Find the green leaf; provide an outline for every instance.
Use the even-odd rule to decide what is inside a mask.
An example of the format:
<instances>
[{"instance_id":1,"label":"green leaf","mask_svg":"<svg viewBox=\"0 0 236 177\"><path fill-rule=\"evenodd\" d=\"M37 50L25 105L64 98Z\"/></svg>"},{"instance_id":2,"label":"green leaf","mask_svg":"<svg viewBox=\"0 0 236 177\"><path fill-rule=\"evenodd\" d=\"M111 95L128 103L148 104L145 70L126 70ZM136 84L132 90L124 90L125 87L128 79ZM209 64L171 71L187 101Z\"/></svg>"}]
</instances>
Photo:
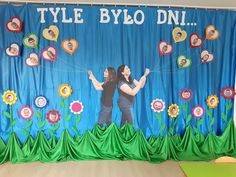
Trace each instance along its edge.
<instances>
[{"instance_id":1,"label":"green leaf","mask_svg":"<svg viewBox=\"0 0 236 177\"><path fill-rule=\"evenodd\" d=\"M166 126L163 124L162 126L161 124L160 130L161 134L163 132Z\"/></svg>"},{"instance_id":2,"label":"green leaf","mask_svg":"<svg viewBox=\"0 0 236 177\"><path fill-rule=\"evenodd\" d=\"M214 123L214 119L215 118L211 119L210 125L211 127Z\"/></svg>"},{"instance_id":3,"label":"green leaf","mask_svg":"<svg viewBox=\"0 0 236 177\"><path fill-rule=\"evenodd\" d=\"M157 120L161 120L162 118L162 114L158 114L158 112L155 116L155 117Z\"/></svg>"},{"instance_id":4,"label":"green leaf","mask_svg":"<svg viewBox=\"0 0 236 177\"><path fill-rule=\"evenodd\" d=\"M45 120L43 121L41 121L40 124L40 128L44 127L44 126L46 122Z\"/></svg>"},{"instance_id":5,"label":"green leaf","mask_svg":"<svg viewBox=\"0 0 236 177\"><path fill-rule=\"evenodd\" d=\"M66 121L69 121L71 118L72 114L68 114L65 118Z\"/></svg>"},{"instance_id":6,"label":"green leaf","mask_svg":"<svg viewBox=\"0 0 236 177\"><path fill-rule=\"evenodd\" d=\"M60 123L55 124L53 126L53 130L55 131L60 127Z\"/></svg>"},{"instance_id":7,"label":"green leaf","mask_svg":"<svg viewBox=\"0 0 236 177\"><path fill-rule=\"evenodd\" d=\"M227 121L227 116L223 111L221 114L222 119L225 121Z\"/></svg>"},{"instance_id":8,"label":"green leaf","mask_svg":"<svg viewBox=\"0 0 236 177\"><path fill-rule=\"evenodd\" d=\"M78 123L79 122L81 118L80 115L77 115L76 118L76 123Z\"/></svg>"},{"instance_id":9,"label":"green leaf","mask_svg":"<svg viewBox=\"0 0 236 177\"><path fill-rule=\"evenodd\" d=\"M62 108L65 110L66 108L64 100L60 100L60 102L59 102Z\"/></svg>"},{"instance_id":10,"label":"green leaf","mask_svg":"<svg viewBox=\"0 0 236 177\"><path fill-rule=\"evenodd\" d=\"M183 111L187 112L188 106L187 102L186 104L182 104L181 106L183 110Z\"/></svg>"},{"instance_id":11,"label":"green leaf","mask_svg":"<svg viewBox=\"0 0 236 177\"><path fill-rule=\"evenodd\" d=\"M197 125L199 126L203 124L203 119L202 118L197 121Z\"/></svg>"},{"instance_id":12,"label":"green leaf","mask_svg":"<svg viewBox=\"0 0 236 177\"><path fill-rule=\"evenodd\" d=\"M15 124L17 120L16 119L12 119L14 120L10 123L10 127L13 127Z\"/></svg>"},{"instance_id":13,"label":"green leaf","mask_svg":"<svg viewBox=\"0 0 236 177\"><path fill-rule=\"evenodd\" d=\"M29 135L29 131L26 130L22 128L21 131L23 133L27 135Z\"/></svg>"},{"instance_id":14,"label":"green leaf","mask_svg":"<svg viewBox=\"0 0 236 177\"><path fill-rule=\"evenodd\" d=\"M28 122L27 120L26 127L30 127L32 124L33 123L32 120L29 120Z\"/></svg>"},{"instance_id":15,"label":"green leaf","mask_svg":"<svg viewBox=\"0 0 236 177\"><path fill-rule=\"evenodd\" d=\"M170 128L169 131L172 136L174 133L174 129L172 128Z\"/></svg>"},{"instance_id":16,"label":"green leaf","mask_svg":"<svg viewBox=\"0 0 236 177\"><path fill-rule=\"evenodd\" d=\"M8 118L10 119L11 118L11 114L5 111L4 110L4 115Z\"/></svg>"},{"instance_id":17,"label":"green leaf","mask_svg":"<svg viewBox=\"0 0 236 177\"><path fill-rule=\"evenodd\" d=\"M41 119L42 117L42 113L38 111L35 111L35 114L37 118Z\"/></svg>"},{"instance_id":18,"label":"green leaf","mask_svg":"<svg viewBox=\"0 0 236 177\"><path fill-rule=\"evenodd\" d=\"M175 126L177 122L177 117L174 121L173 125Z\"/></svg>"},{"instance_id":19,"label":"green leaf","mask_svg":"<svg viewBox=\"0 0 236 177\"><path fill-rule=\"evenodd\" d=\"M228 111L232 108L233 104L231 103L227 104L226 107L227 111Z\"/></svg>"},{"instance_id":20,"label":"green leaf","mask_svg":"<svg viewBox=\"0 0 236 177\"><path fill-rule=\"evenodd\" d=\"M189 114L186 119L186 123L189 123L192 117L192 116L193 115Z\"/></svg>"},{"instance_id":21,"label":"green leaf","mask_svg":"<svg viewBox=\"0 0 236 177\"><path fill-rule=\"evenodd\" d=\"M211 108L210 110L206 110L207 115L210 117L212 117L213 110Z\"/></svg>"},{"instance_id":22,"label":"green leaf","mask_svg":"<svg viewBox=\"0 0 236 177\"><path fill-rule=\"evenodd\" d=\"M78 134L78 131L76 127L74 126L72 126L72 130L76 133L74 134Z\"/></svg>"},{"instance_id":23,"label":"green leaf","mask_svg":"<svg viewBox=\"0 0 236 177\"><path fill-rule=\"evenodd\" d=\"M51 136L54 136L54 131L52 129L48 129L48 133L49 132Z\"/></svg>"}]
</instances>

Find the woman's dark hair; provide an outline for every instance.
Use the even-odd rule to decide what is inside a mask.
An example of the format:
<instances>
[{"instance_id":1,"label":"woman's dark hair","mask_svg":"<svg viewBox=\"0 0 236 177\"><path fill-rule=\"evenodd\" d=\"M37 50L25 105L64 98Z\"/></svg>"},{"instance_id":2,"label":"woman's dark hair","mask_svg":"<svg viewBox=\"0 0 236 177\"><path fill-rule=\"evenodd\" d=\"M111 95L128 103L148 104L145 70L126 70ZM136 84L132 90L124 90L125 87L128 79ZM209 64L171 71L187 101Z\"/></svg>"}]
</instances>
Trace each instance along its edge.
<instances>
[{"instance_id":1,"label":"woman's dark hair","mask_svg":"<svg viewBox=\"0 0 236 177\"><path fill-rule=\"evenodd\" d=\"M112 67L107 67L108 72L108 76L105 82L115 82L116 80L116 72L114 68Z\"/></svg>"},{"instance_id":2,"label":"woman's dark hair","mask_svg":"<svg viewBox=\"0 0 236 177\"><path fill-rule=\"evenodd\" d=\"M126 65L122 64L124 65L120 65L118 68L117 74L118 74L117 78L117 82L122 81L123 81L130 84L133 83L133 77L132 79L131 74L128 79L130 80L128 81L127 81L122 73L123 71L124 73L124 69Z\"/></svg>"}]
</instances>

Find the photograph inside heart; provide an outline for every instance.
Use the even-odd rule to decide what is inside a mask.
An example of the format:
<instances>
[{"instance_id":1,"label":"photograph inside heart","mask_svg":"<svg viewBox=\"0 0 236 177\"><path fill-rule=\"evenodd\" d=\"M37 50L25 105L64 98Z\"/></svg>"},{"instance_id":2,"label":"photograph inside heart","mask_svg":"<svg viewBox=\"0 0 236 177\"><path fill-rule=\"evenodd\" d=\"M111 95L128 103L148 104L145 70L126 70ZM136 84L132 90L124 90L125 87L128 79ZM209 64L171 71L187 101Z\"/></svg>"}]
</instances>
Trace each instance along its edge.
<instances>
[{"instance_id":1,"label":"photograph inside heart","mask_svg":"<svg viewBox=\"0 0 236 177\"><path fill-rule=\"evenodd\" d=\"M201 55L201 61L202 63L206 63L211 62L214 58L213 54L211 54L207 51L206 50L202 52Z\"/></svg>"},{"instance_id":2,"label":"photograph inside heart","mask_svg":"<svg viewBox=\"0 0 236 177\"><path fill-rule=\"evenodd\" d=\"M56 49L52 47L47 48L49 49L43 51L43 59L50 60L51 61L55 61L56 59Z\"/></svg>"},{"instance_id":3,"label":"photograph inside heart","mask_svg":"<svg viewBox=\"0 0 236 177\"><path fill-rule=\"evenodd\" d=\"M10 56L18 56L19 54L19 49L20 49L18 45L19 44L14 44L16 43L12 44L11 44L9 48L6 49L6 53Z\"/></svg>"},{"instance_id":4,"label":"photograph inside heart","mask_svg":"<svg viewBox=\"0 0 236 177\"><path fill-rule=\"evenodd\" d=\"M48 40L52 40L56 41L58 37L59 31L58 27L54 25L51 25L50 27L43 30L43 34L44 38L46 38Z\"/></svg>"},{"instance_id":5,"label":"photograph inside heart","mask_svg":"<svg viewBox=\"0 0 236 177\"><path fill-rule=\"evenodd\" d=\"M160 43L159 46L159 50L161 55L168 54L172 52L172 45L168 44L164 41Z\"/></svg>"},{"instance_id":6,"label":"photograph inside heart","mask_svg":"<svg viewBox=\"0 0 236 177\"><path fill-rule=\"evenodd\" d=\"M191 42L191 46L194 47L200 47L202 44L202 39L196 34L192 34L190 38Z\"/></svg>"},{"instance_id":7,"label":"photograph inside heart","mask_svg":"<svg viewBox=\"0 0 236 177\"><path fill-rule=\"evenodd\" d=\"M35 35L31 35L28 37L24 38L24 45L26 45L28 47L32 47L33 48L37 46L37 36Z\"/></svg>"},{"instance_id":8,"label":"photograph inside heart","mask_svg":"<svg viewBox=\"0 0 236 177\"><path fill-rule=\"evenodd\" d=\"M30 53L30 57L26 59L26 64L29 66L35 66L39 65L39 59L37 54L36 53L32 53L31 55Z\"/></svg>"},{"instance_id":9,"label":"photograph inside heart","mask_svg":"<svg viewBox=\"0 0 236 177\"><path fill-rule=\"evenodd\" d=\"M8 30L13 31L20 31L21 29L21 25L22 23L20 19L15 17L16 18L12 18L7 24L7 26Z\"/></svg>"},{"instance_id":10,"label":"photograph inside heart","mask_svg":"<svg viewBox=\"0 0 236 177\"><path fill-rule=\"evenodd\" d=\"M189 59L188 59L184 56L180 56L179 58L178 56L177 63L179 67L180 68L184 68L189 67L192 63L193 62Z\"/></svg>"}]
</instances>

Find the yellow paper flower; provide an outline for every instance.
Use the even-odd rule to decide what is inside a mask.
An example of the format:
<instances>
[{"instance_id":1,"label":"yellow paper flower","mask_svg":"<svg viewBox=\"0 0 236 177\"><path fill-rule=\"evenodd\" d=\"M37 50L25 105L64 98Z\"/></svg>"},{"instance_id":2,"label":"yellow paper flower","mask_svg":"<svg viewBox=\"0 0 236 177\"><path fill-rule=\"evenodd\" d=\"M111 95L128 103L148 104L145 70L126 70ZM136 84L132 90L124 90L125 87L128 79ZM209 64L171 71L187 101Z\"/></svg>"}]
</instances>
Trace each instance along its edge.
<instances>
[{"instance_id":1,"label":"yellow paper flower","mask_svg":"<svg viewBox=\"0 0 236 177\"><path fill-rule=\"evenodd\" d=\"M208 96L207 100L207 104L210 108L214 108L218 106L219 100L217 96L215 95L212 95Z\"/></svg>"},{"instance_id":2,"label":"yellow paper flower","mask_svg":"<svg viewBox=\"0 0 236 177\"><path fill-rule=\"evenodd\" d=\"M7 90L7 92L6 90L2 96L3 101L7 104L10 105L14 104L16 102L17 98L17 96L15 92L10 90Z\"/></svg>"},{"instance_id":3,"label":"yellow paper flower","mask_svg":"<svg viewBox=\"0 0 236 177\"><path fill-rule=\"evenodd\" d=\"M178 116L179 112L179 108L177 104L173 104L169 106L168 110L168 114L169 116L174 118Z\"/></svg>"},{"instance_id":4,"label":"yellow paper flower","mask_svg":"<svg viewBox=\"0 0 236 177\"><path fill-rule=\"evenodd\" d=\"M71 96L72 92L72 89L70 85L66 84L61 84L59 88L58 87L58 92L60 96L64 98L69 98L67 97Z\"/></svg>"}]
</instances>

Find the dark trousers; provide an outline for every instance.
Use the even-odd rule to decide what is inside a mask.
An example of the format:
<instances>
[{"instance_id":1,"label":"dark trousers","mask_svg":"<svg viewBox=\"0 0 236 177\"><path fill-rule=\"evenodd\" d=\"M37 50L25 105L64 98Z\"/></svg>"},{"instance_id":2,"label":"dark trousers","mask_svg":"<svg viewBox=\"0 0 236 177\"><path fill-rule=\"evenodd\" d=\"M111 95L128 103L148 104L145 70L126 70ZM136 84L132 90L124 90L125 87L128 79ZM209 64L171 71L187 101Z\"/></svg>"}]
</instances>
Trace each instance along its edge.
<instances>
[{"instance_id":1,"label":"dark trousers","mask_svg":"<svg viewBox=\"0 0 236 177\"><path fill-rule=\"evenodd\" d=\"M98 122L99 125L102 126L105 124L108 126L112 123L112 106L108 107L103 105L102 104L101 109Z\"/></svg>"},{"instance_id":2,"label":"dark trousers","mask_svg":"<svg viewBox=\"0 0 236 177\"><path fill-rule=\"evenodd\" d=\"M120 109L122 113L122 119L120 124L120 128L121 127L127 122L132 125L133 125L133 117L134 119L133 112L133 107L131 106L127 106L129 107L120 107Z\"/></svg>"}]
</instances>

